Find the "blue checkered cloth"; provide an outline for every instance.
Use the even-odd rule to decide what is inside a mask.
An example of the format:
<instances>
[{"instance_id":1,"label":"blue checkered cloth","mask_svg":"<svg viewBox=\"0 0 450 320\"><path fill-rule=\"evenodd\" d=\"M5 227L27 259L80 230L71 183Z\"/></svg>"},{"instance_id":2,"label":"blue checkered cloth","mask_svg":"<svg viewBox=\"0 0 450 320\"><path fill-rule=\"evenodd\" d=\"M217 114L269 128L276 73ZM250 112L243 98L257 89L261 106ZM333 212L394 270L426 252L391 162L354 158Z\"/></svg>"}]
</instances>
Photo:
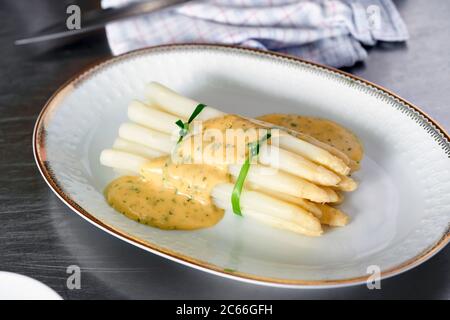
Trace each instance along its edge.
<instances>
[{"instance_id":1,"label":"blue checkered cloth","mask_svg":"<svg viewBox=\"0 0 450 320\"><path fill-rule=\"evenodd\" d=\"M391 0L318 0L314 1L280 0L212 0L208 1L192 1L170 9L108 24L106 30L112 52L116 55L147 46L178 43L216 43L231 44L281 52L299 56L303 58L336 67L349 66L368 57L365 46L373 46L379 41L397 42L407 40L408 34L405 24ZM142 0L102 0L102 7L115 7Z\"/></svg>"}]
</instances>

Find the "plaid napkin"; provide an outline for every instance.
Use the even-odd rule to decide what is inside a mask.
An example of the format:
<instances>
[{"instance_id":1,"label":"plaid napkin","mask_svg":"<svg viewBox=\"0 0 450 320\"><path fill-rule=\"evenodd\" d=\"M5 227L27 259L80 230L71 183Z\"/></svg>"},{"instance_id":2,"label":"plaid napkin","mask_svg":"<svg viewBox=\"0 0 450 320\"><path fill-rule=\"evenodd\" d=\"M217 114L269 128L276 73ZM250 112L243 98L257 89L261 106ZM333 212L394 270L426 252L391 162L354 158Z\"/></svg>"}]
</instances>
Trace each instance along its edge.
<instances>
[{"instance_id":1,"label":"plaid napkin","mask_svg":"<svg viewBox=\"0 0 450 320\"><path fill-rule=\"evenodd\" d=\"M296 55L314 61L336 67L349 66L366 58L368 53L363 46L373 46L379 41L405 41L409 36L405 25L391 0L307 0L303 1L291 0L212 0L206 1L194 0L179 6L158 12L108 24L106 30L108 39L112 52L116 55L139 48L155 45L173 43L218 43L231 44L281 52ZM118 6L142 0L102 0L103 8Z\"/></svg>"}]
</instances>

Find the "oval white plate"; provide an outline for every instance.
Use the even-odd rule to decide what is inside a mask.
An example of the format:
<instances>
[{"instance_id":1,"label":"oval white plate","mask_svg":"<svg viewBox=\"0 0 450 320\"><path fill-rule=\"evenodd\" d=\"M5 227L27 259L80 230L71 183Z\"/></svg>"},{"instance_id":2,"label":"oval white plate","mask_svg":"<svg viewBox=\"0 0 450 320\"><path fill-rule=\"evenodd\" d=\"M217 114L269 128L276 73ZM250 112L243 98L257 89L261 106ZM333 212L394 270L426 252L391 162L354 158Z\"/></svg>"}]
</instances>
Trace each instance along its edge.
<instances>
[{"instance_id":1,"label":"oval white plate","mask_svg":"<svg viewBox=\"0 0 450 320\"><path fill-rule=\"evenodd\" d=\"M450 145L448 135L420 110L386 90L342 72L282 55L241 48L207 45L172 45L141 50L106 61L80 74L58 90L48 102L37 121L33 139L36 161L43 176L55 193L73 210L98 227L134 245L167 258L208 272L249 282L290 287L325 287L355 284L366 281L371 266L378 266L384 277L395 275L418 265L444 247L449 242L450 200ZM139 224L116 212L107 205L102 194L105 185L114 178L112 171L99 165L99 151L111 146L119 125L126 119L126 105L134 98L143 98L145 84L153 80L158 81L186 95L229 112L252 116L276 112L319 116L339 122L354 131L364 143L366 153L361 169L355 176L361 183L360 188L346 198L343 209L351 215L352 221L347 227L330 229L321 238L309 238L259 225L252 225L230 213L215 227L197 231L164 231Z\"/></svg>"}]
</instances>

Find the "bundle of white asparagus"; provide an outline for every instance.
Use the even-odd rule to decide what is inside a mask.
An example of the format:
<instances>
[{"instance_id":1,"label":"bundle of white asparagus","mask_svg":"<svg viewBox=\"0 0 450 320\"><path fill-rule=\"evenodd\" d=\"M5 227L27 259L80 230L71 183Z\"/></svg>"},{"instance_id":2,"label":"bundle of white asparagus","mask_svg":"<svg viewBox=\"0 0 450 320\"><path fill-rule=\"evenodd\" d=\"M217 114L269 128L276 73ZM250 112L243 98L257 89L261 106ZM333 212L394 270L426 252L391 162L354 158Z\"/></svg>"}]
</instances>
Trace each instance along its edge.
<instances>
[{"instance_id":1,"label":"bundle of white asparagus","mask_svg":"<svg viewBox=\"0 0 450 320\"><path fill-rule=\"evenodd\" d=\"M274 153L261 153L257 164L250 167L240 201L243 217L247 216L272 226L311 236L323 234L321 224L333 226L345 226L349 220L348 215L330 205L342 202L342 191L354 191L358 185L349 175L352 167L351 160L344 154L331 146L304 135L283 134L279 136L279 146L269 146L277 149L278 155L276 161L266 154ZM147 85L147 102L133 101L128 107L128 117L130 122L122 124L119 129L119 136L115 141L111 149L103 150L99 161L106 166L139 174L142 165L151 159L172 153L176 143L171 135L179 129L175 123L179 120L186 121L200 103L189 98L182 96L158 83L154 82ZM231 196L234 184L224 183L214 187L211 195L216 206L226 210L231 208ZM195 118L202 121L224 116L227 114L208 106ZM238 177L241 167L237 164L227 165L227 170L234 179ZM265 167L274 167L278 169L274 175L259 175L258 170Z\"/></svg>"}]
</instances>

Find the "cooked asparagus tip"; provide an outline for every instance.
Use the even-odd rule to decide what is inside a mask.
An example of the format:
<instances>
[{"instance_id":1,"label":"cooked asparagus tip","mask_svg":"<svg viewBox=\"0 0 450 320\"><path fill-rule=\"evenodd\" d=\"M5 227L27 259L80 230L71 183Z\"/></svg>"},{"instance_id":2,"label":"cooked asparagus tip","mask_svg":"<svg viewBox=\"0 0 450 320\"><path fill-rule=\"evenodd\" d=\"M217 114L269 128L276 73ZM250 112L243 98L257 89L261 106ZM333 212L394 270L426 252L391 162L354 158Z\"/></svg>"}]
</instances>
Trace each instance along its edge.
<instances>
[{"instance_id":1,"label":"cooked asparagus tip","mask_svg":"<svg viewBox=\"0 0 450 320\"><path fill-rule=\"evenodd\" d=\"M320 222L327 225L337 227L348 225L350 218L347 214L338 209L325 204L317 204L317 206L321 209L322 213L322 215L320 218Z\"/></svg>"},{"instance_id":2,"label":"cooked asparagus tip","mask_svg":"<svg viewBox=\"0 0 450 320\"><path fill-rule=\"evenodd\" d=\"M322 213L319 207L314 203L306 199L301 198L297 197L287 194L274 191L267 190L264 188L256 187L256 189L254 185L249 184L249 189L261 192L273 197L280 199L299 206L308 211L318 218L322 217Z\"/></svg>"},{"instance_id":3,"label":"cooked asparagus tip","mask_svg":"<svg viewBox=\"0 0 450 320\"><path fill-rule=\"evenodd\" d=\"M354 180L351 178L347 176L340 176L341 180L338 184L337 187L337 189L344 191L349 192L356 190L358 186L358 183Z\"/></svg>"}]
</instances>

